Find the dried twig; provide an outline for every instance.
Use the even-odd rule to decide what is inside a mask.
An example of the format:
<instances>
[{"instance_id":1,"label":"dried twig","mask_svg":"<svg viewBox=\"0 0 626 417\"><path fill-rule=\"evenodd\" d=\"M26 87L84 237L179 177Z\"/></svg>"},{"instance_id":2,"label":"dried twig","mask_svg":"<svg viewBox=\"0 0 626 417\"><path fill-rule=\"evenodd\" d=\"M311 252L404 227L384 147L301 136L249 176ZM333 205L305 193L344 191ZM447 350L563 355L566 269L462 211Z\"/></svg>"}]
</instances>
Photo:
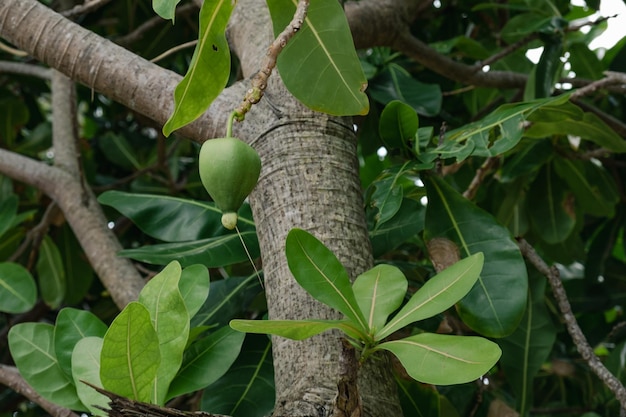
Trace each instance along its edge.
<instances>
[{"instance_id":1,"label":"dried twig","mask_svg":"<svg viewBox=\"0 0 626 417\"><path fill-rule=\"evenodd\" d=\"M499 163L499 159L495 157L488 157L485 161L476 171L475 175L467 189L462 195L469 200L471 200L474 198L479 187L481 185L488 173L492 171Z\"/></svg>"},{"instance_id":2,"label":"dried twig","mask_svg":"<svg viewBox=\"0 0 626 417\"><path fill-rule=\"evenodd\" d=\"M259 102L267 86L267 82L272 72L276 65L278 56L287 44L300 29L305 20L309 4L309 0L300 0L291 22L287 26L276 38L269 47L263 67L260 70L253 78L251 82L252 87L247 92L240 106L235 109L235 119L240 122L245 118L245 114L250 110L251 106Z\"/></svg>"},{"instance_id":3,"label":"dried twig","mask_svg":"<svg viewBox=\"0 0 626 417\"><path fill-rule=\"evenodd\" d=\"M607 369L594 352L579 326L571 308L567 295L560 279L560 274L556 266L549 267L528 242L522 238L518 238L518 244L522 254L535 268L547 278L568 331L579 352L590 368L598 377L615 395L621 406L623 416L626 409L626 389L619 380Z\"/></svg>"}]
</instances>

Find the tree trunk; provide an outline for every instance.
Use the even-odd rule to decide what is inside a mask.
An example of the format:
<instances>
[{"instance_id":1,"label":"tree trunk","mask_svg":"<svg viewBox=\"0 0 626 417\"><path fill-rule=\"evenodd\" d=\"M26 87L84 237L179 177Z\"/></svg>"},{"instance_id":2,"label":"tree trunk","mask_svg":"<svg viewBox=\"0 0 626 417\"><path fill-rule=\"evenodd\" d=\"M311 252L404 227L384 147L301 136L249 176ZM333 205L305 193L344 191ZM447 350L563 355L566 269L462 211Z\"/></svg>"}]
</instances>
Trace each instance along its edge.
<instances>
[{"instance_id":1,"label":"tree trunk","mask_svg":"<svg viewBox=\"0 0 626 417\"><path fill-rule=\"evenodd\" d=\"M234 134L254 146L261 156L263 167L259 183L250 198L260 242L270 318L279 319L337 318L339 314L314 300L299 287L288 270L284 253L286 234L294 227L308 230L324 242L345 266L352 278L372 266L372 255L365 220L356 153L356 139L350 118L336 118L310 111L289 95L276 71L271 78L264 98L247 116L245 122L235 125ZM108 42L61 18L33 0L3 0L0 6L0 35L67 75L163 123L172 108L172 89L178 77ZM277 398L275 416L338 416L334 410L344 351L339 333L329 332L305 341L296 342L274 337L273 344ZM241 63L244 76L249 77L260 69L271 38L271 24L264 0L239 0L229 30L230 42ZM363 368L358 376L365 416L385 417L402 415L388 361L384 357ZM184 129L184 135L201 141L209 131L214 137L223 135L220 129L230 111L238 105L247 84L246 80L225 91L201 120Z\"/></svg>"}]
</instances>

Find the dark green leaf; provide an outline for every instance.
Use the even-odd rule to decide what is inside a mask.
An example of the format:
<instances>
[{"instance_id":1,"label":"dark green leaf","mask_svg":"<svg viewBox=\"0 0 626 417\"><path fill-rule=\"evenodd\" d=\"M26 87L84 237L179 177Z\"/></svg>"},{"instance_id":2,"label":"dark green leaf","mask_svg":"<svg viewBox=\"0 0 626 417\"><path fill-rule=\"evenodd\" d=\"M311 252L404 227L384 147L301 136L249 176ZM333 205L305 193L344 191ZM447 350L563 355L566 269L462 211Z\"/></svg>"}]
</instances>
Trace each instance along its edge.
<instances>
[{"instance_id":1,"label":"dark green leaf","mask_svg":"<svg viewBox=\"0 0 626 417\"><path fill-rule=\"evenodd\" d=\"M100 362L101 366L100 377L104 388L119 395L138 401L147 402L152 402L154 397L154 384L161 359L158 336L151 322L150 314L146 308L138 302L130 302L112 323L104 338Z\"/></svg>"},{"instance_id":2,"label":"dark green leaf","mask_svg":"<svg viewBox=\"0 0 626 417\"><path fill-rule=\"evenodd\" d=\"M14 97L2 98L0 101L0 139L10 146L12 146L19 130L30 119L29 111L24 101Z\"/></svg>"},{"instance_id":3,"label":"dark green leaf","mask_svg":"<svg viewBox=\"0 0 626 417\"><path fill-rule=\"evenodd\" d=\"M382 343L377 348L390 351L398 358L410 376L416 380L427 384L442 385L458 384L468 382L477 379L489 371L496 363L500 357L501 351L498 345L484 338L468 336L455 336L426 333L388 342Z\"/></svg>"},{"instance_id":4,"label":"dark green leaf","mask_svg":"<svg viewBox=\"0 0 626 417\"><path fill-rule=\"evenodd\" d=\"M213 1L203 2L200 12L200 21L199 38L187 73L176 88L174 93L175 107L173 113L163 127L164 136L168 136L174 131L198 118L210 105L223 89L228 81L230 70L230 51L225 35L225 29L235 4L230 0L217 0Z\"/></svg>"},{"instance_id":5,"label":"dark green leaf","mask_svg":"<svg viewBox=\"0 0 626 417\"><path fill-rule=\"evenodd\" d=\"M175 258L184 267L195 264L202 264L209 268L219 267L249 260L239 236L235 232L226 235L189 242L171 243L146 246L135 249L126 249L119 252L119 256L126 257L153 264L165 265ZM241 237L253 258L259 256L259 248L256 233L251 231L241 233Z\"/></svg>"},{"instance_id":6,"label":"dark green leaf","mask_svg":"<svg viewBox=\"0 0 626 417\"><path fill-rule=\"evenodd\" d=\"M65 304L72 305L80 303L85 297L93 281L94 276L94 272L89 262L84 255L83 250L73 233L69 225L64 225L58 238L59 247L65 269L65 275L67 284L65 300Z\"/></svg>"},{"instance_id":7,"label":"dark green leaf","mask_svg":"<svg viewBox=\"0 0 626 417\"><path fill-rule=\"evenodd\" d=\"M396 378L398 385L398 389L401 405L405 416L427 417L434 416L440 416L440 395L435 387L428 385ZM453 417L446 414L445 417Z\"/></svg>"},{"instance_id":8,"label":"dark green leaf","mask_svg":"<svg viewBox=\"0 0 626 417\"><path fill-rule=\"evenodd\" d=\"M0 199L0 237L2 237L6 231L15 225L15 219L17 214L18 206L18 198L16 194L12 194L7 197Z\"/></svg>"},{"instance_id":9,"label":"dark green leaf","mask_svg":"<svg viewBox=\"0 0 626 417\"><path fill-rule=\"evenodd\" d=\"M569 56L568 60L571 65L571 70L576 73L576 76L581 78L598 80L598 79L602 78L602 73L604 70L603 66L595 52L591 51L588 46L583 43L576 42L571 44L568 48Z\"/></svg>"},{"instance_id":10,"label":"dark green leaf","mask_svg":"<svg viewBox=\"0 0 626 417\"><path fill-rule=\"evenodd\" d=\"M319 301L339 311L355 323L363 333L367 333L367 324L355 298L348 275L345 269L333 253L316 238L304 230L298 229L292 229L287 236L286 247L286 254L289 267L297 282L312 296Z\"/></svg>"},{"instance_id":11,"label":"dark green leaf","mask_svg":"<svg viewBox=\"0 0 626 417\"><path fill-rule=\"evenodd\" d=\"M523 314L526 304L527 283L526 268L518 247L511 238L508 230L496 222L493 217L464 198L441 179L429 176L425 182L428 193L428 203L426 215L425 238L443 237L455 242L460 249L461 256L467 256L473 253L484 252L485 261L479 281L458 305L459 312L464 322L480 333L490 337L502 337L514 332Z\"/></svg>"},{"instance_id":12,"label":"dark green leaf","mask_svg":"<svg viewBox=\"0 0 626 417\"><path fill-rule=\"evenodd\" d=\"M275 398L274 381L274 370L272 365L271 342L266 336L252 335L247 335L241 353L236 361L225 375L205 389L202 399L202 410L238 417L264 417L270 415L274 407Z\"/></svg>"},{"instance_id":13,"label":"dark green leaf","mask_svg":"<svg viewBox=\"0 0 626 417\"><path fill-rule=\"evenodd\" d=\"M519 177L526 176L539 170L543 164L549 160L553 155L553 148L550 140L534 140L530 141L520 142L519 151L510 157L506 159L499 176L501 182L510 182Z\"/></svg>"},{"instance_id":14,"label":"dark green leaf","mask_svg":"<svg viewBox=\"0 0 626 417\"><path fill-rule=\"evenodd\" d=\"M104 134L99 140L98 142L100 149L106 157L108 161L116 165L130 170L135 169L140 169L142 165L136 158L136 153L131 146L127 139L122 136L109 131Z\"/></svg>"},{"instance_id":15,"label":"dark green leaf","mask_svg":"<svg viewBox=\"0 0 626 417\"><path fill-rule=\"evenodd\" d=\"M233 330L228 327L224 327L191 345L185 352L183 362L179 372L171 383L167 399L201 389L214 382L224 375L238 356L244 339L244 334Z\"/></svg>"},{"instance_id":16,"label":"dark green leaf","mask_svg":"<svg viewBox=\"0 0 626 417\"><path fill-rule=\"evenodd\" d=\"M413 145L419 124L418 116L412 107L398 100L395 100L388 103L383 110L380 116L379 125L379 134L385 145L390 149L394 148L403 150L410 149Z\"/></svg>"},{"instance_id":17,"label":"dark green leaf","mask_svg":"<svg viewBox=\"0 0 626 417\"><path fill-rule=\"evenodd\" d=\"M9 262L2 262L0 265L0 311L11 314L22 313L31 309L34 305L37 299L37 289L34 279L28 270L18 264Z\"/></svg>"},{"instance_id":18,"label":"dark green leaf","mask_svg":"<svg viewBox=\"0 0 626 417\"><path fill-rule=\"evenodd\" d=\"M43 299L50 308L55 309L60 306L66 294L66 284L65 271L61 259L60 253L56 245L47 234L41 243L36 267L40 291Z\"/></svg>"},{"instance_id":19,"label":"dark green leaf","mask_svg":"<svg viewBox=\"0 0 626 417\"><path fill-rule=\"evenodd\" d=\"M278 57L278 67L281 77L287 88L295 97L311 109L339 116L346 115L367 114L369 110L369 102L364 90L368 85L355 49L349 26L340 4L334 0L317 0L309 5L306 18L298 32L285 47ZM296 9L297 1L291 0L269 0L267 3L271 13L275 36L282 32L292 19Z\"/></svg>"},{"instance_id":20,"label":"dark green leaf","mask_svg":"<svg viewBox=\"0 0 626 417\"><path fill-rule=\"evenodd\" d=\"M64 407L74 410L86 410L77 395L75 386L71 378L60 367L55 354L53 340L54 326L43 323L22 323L14 326L9 331L8 338L11 355L22 377L44 398Z\"/></svg>"},{"instance_id":21,"label":"dark green leaf","mask_svg":"<svg viewBox=\"0 0 626 417\"><path fill-rule=\"evenodd\" d=\"M428 84L417 81L403 67L393 63L387 66L377 77L372 80L368 90L373 99L383 104L386 104L394 100L398 100L409 105L418 113L424 116L431 117L438 115L441 110L442 99L442 95L440 86L436 84Z\"/></svg>"},{"instance_id":22,"label":"dark green leaf","mask_svg":"<svg viewBox=\"0 0 626 417\"><path fill-rule=\"evenodd\" d=\"M374 256L378 257L394 249L410 238L416 235L424 229L424 223L425 207L417 201L408 198L404 198L396 214L388 221L374 229L374 221L370 222L369 226Z\"/></svg>"}]
</instances>

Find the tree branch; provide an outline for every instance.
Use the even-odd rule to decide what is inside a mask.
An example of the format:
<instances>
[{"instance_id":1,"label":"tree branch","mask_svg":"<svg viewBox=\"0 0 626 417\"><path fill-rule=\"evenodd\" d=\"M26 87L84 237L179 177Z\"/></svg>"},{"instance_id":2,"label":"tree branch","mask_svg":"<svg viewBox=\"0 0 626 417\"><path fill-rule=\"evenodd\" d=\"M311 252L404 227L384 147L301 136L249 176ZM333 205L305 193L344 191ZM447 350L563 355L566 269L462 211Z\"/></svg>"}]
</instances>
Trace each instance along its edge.
<instances>
[{"instance_id":1,"label":"tree branch","mask_svg":"<svg viewBox=\"0 0 626 417\"><path fill-rule=\"evenodd\" d=\"M8 61L0 61L0 73L11 73L21 75L32 76L44 79L51 79L51 70L40 66L25 63Z\"/></svg>"},{"instance_id":2,"label":"tree branch","mask_svg":"<svg viewBox=\"0 0 626 417\"><path fill-rule=\"evenodd\" d=\"M615 395L621 406L622 410L626 410L626 389L619 380L609 371L595 354L593 350L579 326L571 308L567 295L560 279L560 274L558 270L555 266L549 267L541 257L536 252L532 246L523 238L518 238L518 244L522 254L535 268L547 278L568 331L579 352L590 368L598 377Z\"/></svg>"},{"instance_id":3,"label":"tree branch","mask_svg":"<svg viewBox=\"0 0 626 417\"><path fill-rule=\"evenodd\" d=\"M15 367L0 364L0 384L4 385L23 396L36 403L54 417L79 417L78 415L67 409L51 402L42 397L23 379Z\"/></svg>"}]
</instances>

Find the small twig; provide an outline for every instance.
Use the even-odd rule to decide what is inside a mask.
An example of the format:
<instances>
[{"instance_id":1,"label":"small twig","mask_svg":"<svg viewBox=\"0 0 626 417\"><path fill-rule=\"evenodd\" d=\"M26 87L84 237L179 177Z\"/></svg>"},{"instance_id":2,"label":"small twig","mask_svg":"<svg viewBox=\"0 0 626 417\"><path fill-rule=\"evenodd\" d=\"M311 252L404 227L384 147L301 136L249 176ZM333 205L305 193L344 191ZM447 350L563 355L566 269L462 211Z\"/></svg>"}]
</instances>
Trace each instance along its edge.
<instances>
[{"instance_id":1,"label":"small twig","mask_svg":"<svg viewBox=\"0 0 626 417\"><path fill-rule=\"evenodd\" d=\"M571 94L571 99L575 100L587 95L593 94L600 89L611 85L622 84L626 84L626 74L624 73L607 71L603 74L605 74L605 78L592 82L585 86L578 89Z\"/></svg>"},{"instance_id":2,"label":"small twig","mask_svg":"<svg viewBox=\"0 0 626 417\"><path fill-rule=\"evenodd\" d=\"M197 39L176 46L169 49L169 50L165 51L156 57L150 60L150 62L154 63L159 61L181 50L193 47L198 43Z\"/></svg>"},{"instance_id":3,"label":"small twig","mask_svg":"<svg viewBox=\"0 0 626 417\"><path fill-rule=\"evenodd\" d=\"M112 0L86 0L83 4L77 5L71 9L61 12L62 15L68 18L72 18L81 15L89 13L109 3Z\"/></svg>"},{"instance_id":4,"label":"small twig","mask_svg":"<svg viewBox=\"0 0 626 417\"><path fill-rule=\"evenodd\" d=\"M595 354L593 350L579 326L573 312L560 278L560 274L556 266L549 267L528 242L522 238L518 238L518 244L521 252L526 259L541 273L547 278L568 331L578 351L591 369L598 377L615 395L621 406L622 415L626 409L626 389L619 380L609 371Z\"/></svg>"},{"instance_id":5,"label":"small twig","mask_svg":"<svg viewBox=\"0 0 626 417\"><path fill-rule=\"evenodd\" d=\"M33 247L32 253L37 253L42 239L46 235L51 223L59 215L60 211L57 205L52 201L47 207L39 223L30 230L28 232L20 245L17 249L7 260L11 262L16 262L25 252L31 244ZM29 262L28 268L32 267L31 263L34 263L34 259L30 259Z\"/></svg>"},{"instance_id":6,"label":"small twig","mask_svg":"<svg viewBox=\"0 0 626 417\"><path fill-rule=\"evenodd\" d=\"M481 71L484 66L490 65L509 55L532 41L538 38L538 33L532 33L518 41L512 44L507 46L497 53L489 57L484 60L477 63L472 67L475 72Z\"/></svg>"},{"instance_id":7,"label":"small twig","mask_svg":"<svg viewBox=\"0 0 626 417\"><path fill-rule=\"evenodd\" d=\"M241 104L235 110L235 120L242 121L247 113L253 105L259 102L262 97L267 86L267 82L272 72L276 65L278 56L287 44L300 29L305 20L309 4L309 0L300 0L291 22L287 26L276 38L269 47L263 66L251 80L252 87L247 91Z\"/></svg>"},{"instance_id":8,"label":"small twig","mask_svg":"<svg viewBox=\"0 0 626 417\"><path fill-rule=\"evenodd\" d=\"M469 200L473 200L480 185L481 185L488 173L492 171L499 163L499 159L495 157L488 157L485 161L476 171L475 175L470 184L463 194L464 197Z\"/></svg>"},{"instance_id":9,"label":"small twig","mask_svg":"<svg viewBox=\"0 0 626 417\"><path fill-rule=\"evenodd\" d=\"M51 70L40 66L20 62L4 61L0 61L0 73L11 73L21 75L32 76L40 78L49 80L51 77Z\"/></svg>"},{"instance_id":10,"label":"small twig","mask_svg":"<svg viewBox=\"0 0 626 417\"><path fill-rule=\"evenodd\" d=\"M28 56L28 53L19 49L10 46L0 41L0 50L2 50L8 53L17 57L23 57Z\"/></svg>"}]
</instances>

